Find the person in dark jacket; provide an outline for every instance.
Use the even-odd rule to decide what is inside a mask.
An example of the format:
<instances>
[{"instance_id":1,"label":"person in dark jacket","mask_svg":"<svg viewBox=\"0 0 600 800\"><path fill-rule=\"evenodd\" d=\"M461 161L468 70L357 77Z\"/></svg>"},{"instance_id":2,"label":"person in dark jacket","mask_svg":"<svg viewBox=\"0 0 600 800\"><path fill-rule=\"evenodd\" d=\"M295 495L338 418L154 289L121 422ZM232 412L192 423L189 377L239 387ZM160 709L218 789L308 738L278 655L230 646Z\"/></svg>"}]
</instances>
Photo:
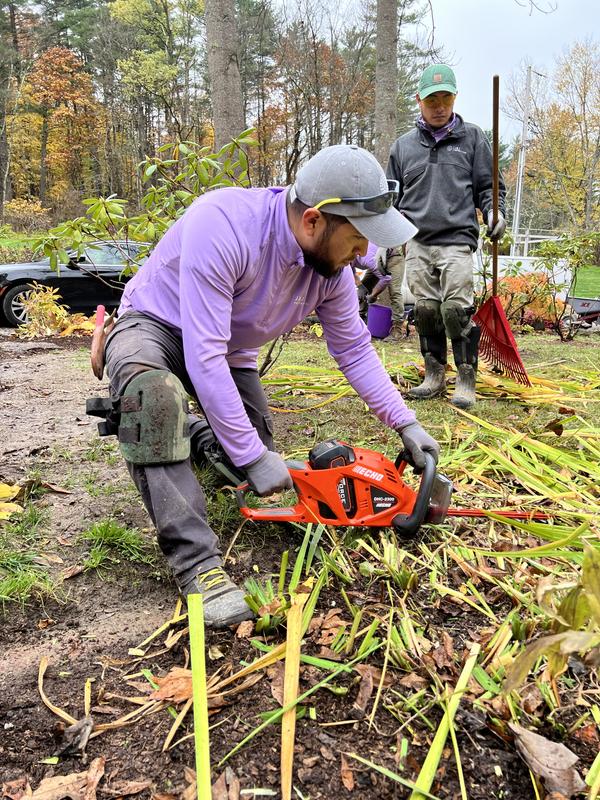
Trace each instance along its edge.
<instances>
[{"instance_id":1,"label":"person in dark jacket","mask_svg":"<svg viewBox=\"0 0 600 800\"><path fill-rule=\"evenodd\" d=\"M456 387L451 402L459 408L469 408L474 404L480 330L472 318L474 311L473 253L477 247L479 235L478 208L486 222L490 239L499 240L505 232L504 206L505 188L500 176L500 211L495 225L492 219L492 151L483 131L454 112L457 87L453 70L445 64L434 64L425 69L421 77L416 98L421 113L414 129L396 140L391 149L387 171L388 178L399 181L398 209L418 228L418 233L406 246L406 271L408 285L415 298L415 321L425 362L425 379L408 393L409 398L424 399L442 395L446 390L447 336L451 341L457 371Z\"/></svg>"}]
</instances>

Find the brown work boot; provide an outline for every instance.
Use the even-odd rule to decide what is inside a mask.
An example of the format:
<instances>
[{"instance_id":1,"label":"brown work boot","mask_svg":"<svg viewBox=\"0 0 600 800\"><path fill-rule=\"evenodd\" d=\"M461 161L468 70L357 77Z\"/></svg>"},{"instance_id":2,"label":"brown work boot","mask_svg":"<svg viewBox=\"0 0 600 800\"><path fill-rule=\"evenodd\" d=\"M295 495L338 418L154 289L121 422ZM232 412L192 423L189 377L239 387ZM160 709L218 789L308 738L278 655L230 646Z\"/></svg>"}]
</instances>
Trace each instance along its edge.
<instances>
[{"instance_id":1,"label":"brown work boot","mask_svg":"<svg viewBox=\"0 0 600 800\"><path fill-rule=\"evenodd\" d=\"M404 321L400 320L393 321L389 337L388 338L395 340L400 341L405 334L404 331Z\"/></svg>"},{"instance_id":2,"label":"brown work boot","mask_svg":"<svg viewBox=\"0 0 600 800\"><path fill-rule=\"evenodd\" d=\"M413 388L407 393L407 397L411 399L430 399L441 395L446 391L445 365L436 360L430 353L426 353L424 357L425 365L425 378L421 384Z\"/></svg>"},{"instance_id":3,"label":"brown work boot","mask_svg":"<svg viewBox=\"0 0 600 800\"><path fill-rule=\"evenodd\" d=\"M457 375L455 389L454 393L451 399L451 403L458 408L466 410L472 407L476 401L476 370L469 364L460 364L457 369Z\"/></svg>"},{"instance_id":4,"label":"brown work boot","mask_svg":"<svg viewBox=\"0 0 600 800\"><path fill-rule=\"evenodd\" d=\"M179 589L184 598L191 594L201 594L203 599L204 622L207 628L226 628L254 618L254 614L245 601L243 591L234 584L222 567L215 567L203 573L196 575L191 581Z\"/></svg>"}]
</instances>

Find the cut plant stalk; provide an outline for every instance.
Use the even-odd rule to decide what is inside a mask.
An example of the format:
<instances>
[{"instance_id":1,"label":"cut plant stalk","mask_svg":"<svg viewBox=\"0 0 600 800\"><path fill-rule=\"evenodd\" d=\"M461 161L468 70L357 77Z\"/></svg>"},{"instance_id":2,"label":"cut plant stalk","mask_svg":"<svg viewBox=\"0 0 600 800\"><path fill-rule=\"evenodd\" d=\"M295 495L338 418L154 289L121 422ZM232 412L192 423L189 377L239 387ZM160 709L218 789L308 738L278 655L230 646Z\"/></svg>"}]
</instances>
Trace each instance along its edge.
<instances>
[{"instance_id":1,"label":"cut plant stalk","mask_svg":"<svg viewBox=\"0 0 600 800\"><path fill-rule=\"evenodd\" d=\"M287 637L283 701L283 706L287 707L296 700L298 693L301 643L303 625L302 614L303 607L308 597L308 593L299 593L292 596L290 609L287 616ZM296 717L296 709L294 705L282 715L282 719L280 768L281 766L281 786L282 800L291 800L292 792L293 766Z\"/></svg>"},{"instance_id":2,"label":"cut plant stalk","mask_svg":"<svg viewBox=\"0 0 600 800\"><path fill-rule=\"evenodd\" d=\"M423 800L427 797L433 783L442 755L451 724L456 714L461 699L475 666L480 649L479 644L473 644L470 650L469 656L460 675L455 688L447 703L444 714L415 784L415 788L411 794L409 800Z\"/></svg>"},{"instance_id":3,"label":"cut plant stalk","mask_svg":"<svg viewBox=\"0 0 600 800\"><path fill-rule=\"evenodd\" d=\"M190 594L187 599L190 633L190 641L192 676L196 776L197 800L211 800L212 794L210 768L210 751L205 656L203 602L201 594Z\"/></svg>"}]
</instances>

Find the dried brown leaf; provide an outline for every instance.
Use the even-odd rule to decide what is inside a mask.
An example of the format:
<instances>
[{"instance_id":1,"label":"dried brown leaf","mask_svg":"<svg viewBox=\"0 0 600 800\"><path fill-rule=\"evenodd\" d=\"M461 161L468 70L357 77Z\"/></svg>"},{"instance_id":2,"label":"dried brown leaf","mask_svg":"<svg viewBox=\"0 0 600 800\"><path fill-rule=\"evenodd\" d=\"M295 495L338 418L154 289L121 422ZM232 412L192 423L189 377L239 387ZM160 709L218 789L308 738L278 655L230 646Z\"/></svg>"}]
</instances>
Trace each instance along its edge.
<instances>
[{"instance_id":1,"label":"dried brown leaf","mask_svg":"<svg viewBox=\"0 0 600 800\"><path fill-rule=\"evenodd\" d=\"M320 753L323 759L327 761L335 761L335 755L332 749L324 745L320 747Z\"/></svg>"},{"instance_id":2,"label":"dried brown leaf","mask_svg":"<svg viewBox=\"0 0 600 800\"><path fill-rule=\"evenodd\" d=\"M63 580L66 580L76 576L84 571L83 566L79 565L73 565L62 572L61 576Z\"/></svg>"},{"instance_id":3,"label":"dried brown leaf","mask_svg":"<svg viewBox=\"0 0 600 800\"><path fill-rule=\"evenodd\" d=\"M450 668L454 667L454 652L453 641L447 632L443 631L440 644L432 650L430 654L434 661L438 669Z\"/></svg>"},{"instance_id":4,"label":"dried brown leaf","mask_svg":"<svg viewBox=\"0 0 600 800\"><path fill-rule=\"evenodd\" d=\"M32 800L63 800L68 797L72 800L96 800L96 788L104 773L105 757L100 757L93 760L87 772L75 773L65 776L55 776L42 780L39 786L31 795Z\"/></svg>"},{"instance_id":5,"label":"dried brown leaf","mask_svg":"<svg viewBox=\"0 0 600 800\"><path fill-rule=\"evenodd\" d=\"M211 791L211 800L229 800L229 794L226 783L225 772L223 772L216 781L212 784Z\"/></svg>"},{"instance_id":6,"label":"dried brown leaf","mask_svg":"<svg viewBox=\"0 0 600 800\"><path fill-rule=\"evenodd\" d=\"M596 751L600 750L599 743L600 739L597 726L593 723L591 723L575 731L572 735L576 738L592 747L596 747Z\"/></svg>"},{"instance_id":7,"label":"dried brown leaf","mask_svg":"<svg viewBox=\"0 0 600 800\"><path fill-rule=\"evenodd\" d=\"M348 763L346 758L343 753L341 756L341 779L344 786L348 791L353 791L355 785L353 772Z\"/></svg>"},{"instance_id":8,"label":"dried brown leaf","mask_svg":"<svg viewBox=\"0 0 600 800\"><path fill-rule=\"evenodd\" d=\"M235 634L237 638L249 638L253 634L254 630L254 622L251 620L247 620L240 623L237 628Z\"/></svg>"},{"instance_id":9,"label":"dried brown leaf","mask_svg":"<svg viewBox=\"0 0 600 800\"><path fill-rule=\"evenodd\" d=\"M179 667L173 667L163 678L154 678L159 688L150 694L151 699L163 700L175 703L186 701L192 697L192 674L191 670Z\"/></svg>"},{"instance_id":10,"label":"dried brown leaf","mask_svg":"<svg viewBox=\"0 0 600 800\"><path fill-rule=\"evenodd\" d=\"M375 666L359 663L354 666L354 670L362 676L365 671L370 671L373 677L374 683L379 684L381 681L383 673L381 669ZM386 689L395 682L395 677L389 674L385 676L383 685Z\"/></svg>"},{"instance_id":11,"label":"dried brown leaf","mask_svg":"<svg viewBox=\"0 0 600 800\"><path fill-rule=\"evenodd\" d=\"M366 713L366 707L372 695L374 687L374 678L372 669L368 668L361 671L361 679L358 692L352 708L350 712L350 716L355 719L362 719Z\"/></svg>"},{"instance_id":12,"label":"dried brown leaf","mask_svg":"<svg viewBox=\"0 0 600 800\"><path fill-rule=\"evenodd\" d=\"M0 791L0 797L5 798L9 798L9 800L21 800L26 797L31 797L32 791L26 776L22 776L21 778L8 782L2 784Z\"/></svg>"},{"instance_id":13,"label":"dried brown leaf","mask_svg":"<svg viewBox=\"0 0 600 800\"><path fill-rule=\"evenodd\" d=\"M543 705L544 701L541 693L537 686L534 685L527 688L521 695L523 709L530 715L535 713L535 711Z\"/></svg>"},{"instance_id":14,"label":"dried brown leaf","mask_svg":"<svg viewBox=\"0 0 600 800\"><path fill-rule=\"evenodd\" d=\"M401 678L398 682L400 684L404 687L407 688L418 690L427 686L429 683L426 679L419 675L415 673L409 673Z\"/></svg>"},{"instance_id":15,"label":"dried brown leaf","mask_svg":"<svg viewBox=\"0 0 600 800\"><path fill-rule=\"evenodd\" d=\"M270 680L270 691L272 696L279 705L283 706L284 681L285 671L285 664L282 662L278 662L267 670L267 674Z\"/></svg>"},{"instance_id":16,"label":"dried brown leaf","mask_svg":"<svg viewBox=\"0 0 600 800\"><path fill-rule=\"evenodd\" d=\"M212 800L239 800L240 796L240 783L232 768L228 766L217 781L212 787ZM215 788L221 780L225 793L215 794Z\"/></svg>"},{"instance_id":17,"label":"dried brown leaf","mask_svg":"<svg viewBox=\"0 0 600 800\"><path fill-rule=\"evenodd\" d=\"M87 775L85 790L83 796L83 800L96 800L96 789L99 782L104 774L106 760L105 757L98 757L91 762Z\"/></svg>"},{"instance_id":18,"label":"dried brown leaf","mask_svg":"<svg viewBox=\"0 0 600 800\"><path fill-rule=\"evenodd\" d=\"M122 797L135 795L140 793L151 786L153 782L151 779L123 782L102 790L104 794Z\"/></svg>"},{"instance_id":19,"label":"dried brown leaf","mask_svg":"<svg viewBox=\"0 0 600 800\"><path fill-rule=\"evenodd\" d=\"M260 617L268 615L274 615L281 610L281 602L277 597L275 599L259 608L258 612L258 616Z\"/></svg>"},{"instance_id":20,"label":"dried brown leaf","mask_svg":"<svg viewBox=\"0 0 600 800\"><path fill-rule=\"evenodd\" d=\"M319 650L317 655L319 658L326 659L332 661L338 662L343 659L343 655L334 651L330 648L326 646L321 646Z\"/></svg>"},{"instance_id":21,"label":"dried brown leaf","mask_svg":"<svg viewBox=\"0 0 600 800\"><path fill-rule=\"evenodd\" d=\"M574 765L579 761L578 757L563 744L554 742L515 723L507 723L515 738L515 742L518 752L534 774L542 780L547 792L559 792L569 798L585 789L585 785Z\"/></svg>"}]
</instances>

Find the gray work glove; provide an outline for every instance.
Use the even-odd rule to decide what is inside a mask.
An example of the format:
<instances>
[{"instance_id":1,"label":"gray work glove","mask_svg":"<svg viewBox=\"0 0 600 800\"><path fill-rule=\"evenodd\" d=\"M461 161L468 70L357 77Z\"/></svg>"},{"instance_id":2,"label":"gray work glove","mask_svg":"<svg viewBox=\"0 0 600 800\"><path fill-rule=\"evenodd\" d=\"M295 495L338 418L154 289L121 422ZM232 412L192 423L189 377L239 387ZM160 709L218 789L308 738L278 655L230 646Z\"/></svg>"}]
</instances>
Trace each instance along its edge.
<instances>
[{"instance_id":1,"label":"gray work glove","mask_svg":"<svg viewBox=\"0 0 600 800\"><path fill-rule=\"evenodd\" d=\"M493 211L489 211L487 219L488 236L492 242L502 239L506 229L506 220L501 212L498 213L498 217L495 227L493 224Z\"/></svg>"},{"instance_id":2,"label":"gray work glove","mask_svg":"<svg viewBox=\"0 0 600 800\"><path fill-rule=\"evenodd\" d=\"M376 302L377 298L377 296L372 295L374 294L368 294L366 298L368 304L372 304Z\"/></svg>"},{"instance_id":3,"label":"gray work glove","mask_svg":"<svg viewBox=\"0 0 600 800\"><path fill-rule=\"evenodd\" d=\"M425 466L425 452L431 453L437 464L440 448L438 442L427 433L418 422L413 422L398 429L404 445L406 449L410 454L416 467L422 470Z\"/></svg>"},{"instance_id":4,"label":"gray work glove","mask_svg":"<svg viewBox=\"0 0 600 800\"><path fill-rule=\"evenodd\" d=\"M266 450L259 459L244 467L248 481L253 491L260 496L267 496L279 491L292 488L293 484L288 468L280 455L274 451Z\"/></svg>"}]
</instances>

